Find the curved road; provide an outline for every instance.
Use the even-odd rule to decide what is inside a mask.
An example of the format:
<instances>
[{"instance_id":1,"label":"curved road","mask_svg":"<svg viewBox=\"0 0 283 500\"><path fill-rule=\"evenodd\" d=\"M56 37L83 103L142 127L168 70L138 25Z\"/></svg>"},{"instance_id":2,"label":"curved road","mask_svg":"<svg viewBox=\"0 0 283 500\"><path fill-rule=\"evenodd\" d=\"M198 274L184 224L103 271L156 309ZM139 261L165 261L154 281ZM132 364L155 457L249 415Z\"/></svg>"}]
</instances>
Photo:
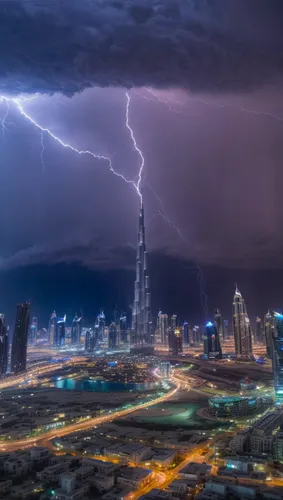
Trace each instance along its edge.
<instances>
[{"instance_id":1,"label":"curved road","mask_svg":"<svg viewBox=\"0 0 283 500\"><path fill-rule=\"evenodd\" d=\"M22 439L22 440L7 441L0 443L0 451L11 451L30 447L35 445L42 440L50 440L56 437L64 436L76 432L88 429L97 425L99 425L117 418L123 417L140 409L149 407L167 400L171 398L179 389L179 383L176 387L164 395L148 402L139 404L124 410L119 410L96 417L80 422L74 424L70 424L64 427L39 434L39 435L33 438Z\"/></svg>"}]
</instances>

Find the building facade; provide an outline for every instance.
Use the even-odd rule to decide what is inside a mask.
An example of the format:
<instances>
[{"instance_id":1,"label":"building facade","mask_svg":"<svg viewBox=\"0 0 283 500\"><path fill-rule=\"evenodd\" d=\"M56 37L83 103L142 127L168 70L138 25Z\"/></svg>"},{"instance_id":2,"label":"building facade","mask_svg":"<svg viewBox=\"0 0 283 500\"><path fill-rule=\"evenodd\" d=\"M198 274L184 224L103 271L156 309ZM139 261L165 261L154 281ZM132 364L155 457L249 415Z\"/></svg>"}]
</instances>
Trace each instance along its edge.
<instances>
[{"instance_id":1,"label":"building facade","mask_svg":"<svg viewBox=\"0 0 283 500\"><path fill-rule=\"evenodd\" d=\"M82 316L78 317L76 314L75 316L72 323L71 332L71 344L74 345L79 345L81 340L82 326Z\"/></svg>"},{"instance_id":2,"label":"building facade","mask_svg":"<svg viewBox=\"0 0 283 500\"><path fill-rule=\"evenodd\" d=\"M234 296L233 305L233 326L235 346L235 352L237 357L243 359L250 359L252 355L252 336L251 327L249 319L246 308L245 302L239 290L236 288Z\"/></svg>"},{"instance_id":3,"label":"building facade","mask_svg":"<svg viewBox=\"0 0 283 500\"><path fill-rule=\"evenodd\" d=\"M5 319L4 314L0 314L0 375L6 375L8 367L8 336L7 329L5 323Z\"/></svg>"},{"instance_id":4,"label":"building facade","mask_svg":"<svg viewBox=\"0 0 283 500\"><path fill-rule=\"evenodd\" d=\"M274 321L273 326L271 332L271 352L273 373L274 383L275 399L276 403L283 403L283 316L281 313L273 312Z\"/></svg>"},{"instance_id":5,"label":"building facade","mask_svg":"<svg viewBox=\"0 0 283 500\"><path fill-rule=\"evenodd\" d=\"M53 345L57 347L61 347L65 345L66 329L66 315L62 318L55 318L57 319L55 335Z\"/></svg>"},{"instance_id":6,"label":"building facade","mask_svg":"<svg viewBox=\"0 0 283 500\"><path fill-rule=\"evenodd\" d=\"M214 312L214 324L217 330L218 336L221 342L224 338L224 328L223 319L221 313L219 309L215 309Z\"/></svg>"},{"instance_id":7,"label":"building facade","mask_svg":"<svg viewBox=\"0 0 283 500\"><path fill-rule=\"evenodd\" d=\"M29 329L30 309L30 302L25 302L18 305L17 308L15 326L12 344L11 361L11 372L15 374L21 373L26 370L27 351L28 333Z\"/></svg>"},{"instance_id":8,"label":"building facade","mask_svg":"<svg viewBox=\"0 0 283 500\"><path fill-rule=\"evenodd\" d=\"M208 358L209 359L221 359L222 357L222 352L220 340L218 333L217 327L212 322L208 322L206 325L205 329L204 338L204 353Z\"/></svg>"},{"instance_id":9,"label":"building facade","mask_svg":"<svg viewBox=\"0 0 283 500\"><path fill-rule=\"evenodd\" d=\"M48 332L48 340L50 345L53 345L56 333L57 318L56 313L54 310L53 313L52 313L49 321Z\"/></svg>"},{"instance_id":10,"label":"building facade","mask_svg":"<svg viewBox=\"0 0 283 500\"><path fill-rule=\"evenodd\" d=\"M136 261L136 273L134 301L132 316L132 346L136 349L141 349L144 347L153 345L154 341L152 329L151 306L151 300L149 284L149 279L147 265L147 254L145 238L144 211L143 203L141 203L139 221L138 241Z\"/></svg>"}]
</instances>

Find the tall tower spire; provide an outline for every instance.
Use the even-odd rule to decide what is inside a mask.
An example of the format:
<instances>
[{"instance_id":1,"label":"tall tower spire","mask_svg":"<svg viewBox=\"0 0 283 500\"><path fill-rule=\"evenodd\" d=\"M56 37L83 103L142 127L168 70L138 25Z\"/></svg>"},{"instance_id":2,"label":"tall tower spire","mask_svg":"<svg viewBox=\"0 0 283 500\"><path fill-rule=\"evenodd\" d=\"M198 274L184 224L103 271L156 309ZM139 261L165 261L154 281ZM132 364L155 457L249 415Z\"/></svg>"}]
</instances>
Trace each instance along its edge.
<instances>
[{"instance_id":1,"label":"tall tower spire","mask_svg":"<svg viewBox=\"0 0 283 500\"><path fill-rule=\"evenodd\" d=\"M135 286L134 303L132 317L132 325L133 337L132 342L134 347L138 348L152 345L153 341L151 329L151 304L149 286L149 278L147 268L147 255L145 239L144 210L142 199L141 200L139 219L139 223L138 240L136 262L136 275Z\"/></svg>"},{"instance_id":2,"label":"tall tower spire","mask_svg":"<svg viewBox=\"0 0 283 500\"><path fill-rule=\"evenodd\" d=\"M252 356L252 338L251 327L249 319L246 308L245 302L239 290L236 285L233 303L233 324L235 347L235 351L237 358L248 359Z\"/></svg>"}]
</instances>

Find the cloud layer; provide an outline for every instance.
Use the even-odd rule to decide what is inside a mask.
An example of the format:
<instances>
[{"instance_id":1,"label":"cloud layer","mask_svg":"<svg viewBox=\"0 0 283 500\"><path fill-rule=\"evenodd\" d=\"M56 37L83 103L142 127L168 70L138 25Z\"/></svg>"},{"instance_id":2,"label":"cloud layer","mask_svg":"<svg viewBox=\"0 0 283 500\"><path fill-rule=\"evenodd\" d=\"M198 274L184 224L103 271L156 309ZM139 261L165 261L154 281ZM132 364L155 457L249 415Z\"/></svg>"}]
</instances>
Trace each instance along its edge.
<instances>
[{"instance_id":1,"label":"cloud layer","mask_svg":"<svg viewBox=\"0 0 283 500\"><path fill-rule=\"evenodd\" d=\"M12 0L1 0L0 5L0 51L1 65L0 86L1 92L10 93L39 91L72 93L91 86L137 86L150 85L163 87L180 86L196 90L240 89L277 80L282 77L283 57L282 53L283 37L282 23L283 15L282 0L131 0L74 0L62 1L44 0L16 2Z\"/></svg>"}]
</instances>

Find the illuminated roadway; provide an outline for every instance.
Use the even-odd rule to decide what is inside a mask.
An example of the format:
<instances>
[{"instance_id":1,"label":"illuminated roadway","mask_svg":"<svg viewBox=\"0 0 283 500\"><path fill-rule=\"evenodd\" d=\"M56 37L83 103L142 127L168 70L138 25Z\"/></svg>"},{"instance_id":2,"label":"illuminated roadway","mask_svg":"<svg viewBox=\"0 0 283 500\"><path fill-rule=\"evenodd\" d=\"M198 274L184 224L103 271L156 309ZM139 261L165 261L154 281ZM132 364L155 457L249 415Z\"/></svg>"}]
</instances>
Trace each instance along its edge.
<instances>
[{"instance_id":1,"label":"illuminated roadway","mask_svg":"<svg viewBox=\"0 0 283 500\"><path fill-rule=\"evenodd\" d=\"M43 440L49 440L76 432L85 430L95 426L100 425L108 421L126 416L127 415L138 410L152 406L156 404L161 403L169 399L176 394L180 387L178 383L176 387L167 393L153 400L132 406L133 407L122 410L119 410L96 417L90 418L81 422L67 425L59 429L53 429L44 433L41 433L37 436L30 438L0 443L0 451L11 451L23 448L28 448Z\"/></svg>"}]
</instances>

